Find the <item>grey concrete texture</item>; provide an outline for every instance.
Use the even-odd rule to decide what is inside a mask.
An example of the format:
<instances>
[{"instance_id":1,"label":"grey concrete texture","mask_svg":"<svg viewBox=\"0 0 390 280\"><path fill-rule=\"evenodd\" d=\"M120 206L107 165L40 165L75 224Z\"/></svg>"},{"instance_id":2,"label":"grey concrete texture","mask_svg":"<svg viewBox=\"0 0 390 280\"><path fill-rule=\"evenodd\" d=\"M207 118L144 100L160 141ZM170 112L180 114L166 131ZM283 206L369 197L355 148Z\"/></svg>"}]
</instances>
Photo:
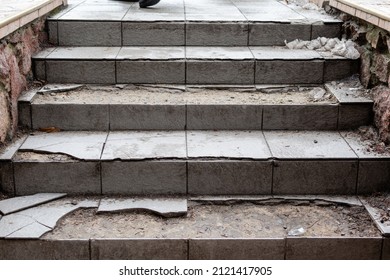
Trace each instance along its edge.
<instances>
[{"instance_id":1,"label":"grey concrete texture","mask_svg":"<svg viewBox=\"0 0 390 280\"><path fill-rule=\"evenodd\" d=\"M323 82L323 61L318 60L306 61L290 61L277 60L273 61L256 61L255 84L289 84L293 83L304 84L319 84Z\"/></svg>"},{"instance_id":2,"label":"grey concrete texture","mask_svg":"<svg viewBox=\"0 0 390 280\"><path fill-rule=\"evenodd\" d=\"M337 80L341 79L346 78L354 74L358 73L357 61L346 59L345 60L344 58L339 60L335 59L326 59L324 63L324 76L323 78L324 82L329 81Z\"/></svg>"},{"instance_id":3,"label":"grey concrete texture","mask_svg":"<svg viewBox=\"0 0 390 280\"><path fill-rule=\"evenodd\" d=\"M189 46L248 46L248 23L216 23L186 22L186 45Z\"/></svg>"},{"instance_id":4,"label":"grey concrete texture","mask_svg":"<svg viewBox=\"0 0 390 280\"><path fill-rule=\"evenodd\" d=\"M48 35L49 43L56 46L57 44L58 46L58 21L52 20L47 20Z\"/></svg>"},{"instance_id":5,"label":"grey concrete texture","mask_svg":"<svg viewBox=\"0 0 390 280\"><path fill-rule=\"evenodd\" d=\"M284 260L285 244L285 238L276 238L274 239L189 239L189 259L192 260Z\"/></svg>"},{"instance_id":6,"label":"grey concrete texture","mask_svg":"<svg viewBox=\"0 0 390 280\"><path fill-rule=\"evenodd\" d=\"M188 161L188 193L192 195L250 195L271 194L272 178L272 162L268 161L238 161L231 160L227 161Z\"/></svg>"},{"instance_id":7,"label":"grey concrete texture","mask_svg":"<svg viewBox=\"0 0 390 280\"><path fill-rule=\"evenodd\" d=\"M115 104L110 104L110 129L113 130L184 130L186 126L186 109L185 105L139 105L133 104L129 105Z\"/></svg>"},{"instance_id":8,"label":"grey concrete texture","mask_svg":"<svg viewBox=\"0 0 390 280\"><path fill-rule=\"evenodd\" d=\"M390 178L390 160L362 160L362 158L359 162L359 170L357 192L359 194L369 194L379 192L390 192L390 184L389 186Z\"/></svg>"},{"instance_id":9,"label":"grey concrete texture","mask_svg":"<svg viewBox=\"0 0 390 280\"><path fill-rule=\"evenodd\" d=\"M339 107L339 113L338 130L345 130L350 129L357 128L361 126L370 125L373 120L373 108L372 103L361 104L357 103L358 104L341 104Z\"/></svg>"},{"instance_id":10,"label":"grey concrete texture","mask_svg":"<svg viewBox=\"0 0 390 280\"><path fill-rule=\"evenodd\" d=\"M66 194L62 193L38 193L38 194L27 196L16 197L3 200L0 201L0 211L3 215L7 215L16 212L41 204L66 196Z\"/></svg>"},{"instance_id":11,"label":"grey concrete texture","mask_svg":"<svg viewBox=\"0 0 390 280\"><path fill-rule=\"evenodd\" d=\"M109 106L107 105L95 104L97 105L89 104L32 104L32 125L33 129L52 127L56 127L62 130L72 131L85 130L105 131L109 129Z\"/></svg>"},{"instance_id":12,"label":"grey concrete texture","mask_svg":"<svg viewBox=\"0 0 390 280\"><path fill-rule=\"evenodd\" d=\"M188 258L188 241L183 239L168 239L164 240L154 239L113 239L111 240L95 239L91 241L91 258L94 260L120 260L118 259L127 260L184 260Z\"/></svg>"},{"instance_id":13,"label":"grey concrete texture","mask_svg":"<svg viewBox=\"0 0 390 280\"><path fill-rule=\"evenodd\" d=\"M338 23L336 22L334 23L312 24L311 29L311 40L316 39L319 37L334 38L339 38L341 34L341 31L342 23Z\"/></svg>"},{"instance_id":14,"label":"grey concrete texture","mask_svg":"<svg viewBox=\"0 0 390 280\"><path fill-rule=\"evenodd\" d=\"M353 160L349 161L320 161L275 161L274 165L273 184L273 194L280 194L288 195L297 194L306 195L313 194L355 194L356 192L357 177L358 171L358 162Z\"/></svg>"},{"instance_id":15,"label":"grey concrete texture","mask_svg":"<svg viewBox=\"0 0 390 280\"><path fill-rule=\"evenodd\" d=\"M14 162L14 171L16 195L27 195L39 192L63 192L71 194L101 194L100 169L100 163L90 162Z\"/></svg>"},{"instance_id":16,"label":"grey concrete texture","mask_svg":"<svg viewBox=\"0 0 390 280\"><path fill-rule=\"evenodd\" d=\"M333 130L337 129L338 115L338 105L331 106L329 105L309 105L286 105L282 106L278 105L263 105L263 129L266 130L278 129L295 130Z\"/></svg>"},{"instance_id":17,"label":"grey concrete texture","mask_svg":"<svg viewBox=\"0 0 390 280\"><path fill-rule=\"evenodd\" d=\"M107 198L101 200L98 208L97 213L112 212L118 212L143 210L150 211L164 217L177 217L182 216L187 214L187 198L160 198L133 198L113 199Z\"/></svg>"},{"instance_id":18,"label":"grey concrete texture","mask_svg":"<svg viewBox=\"0 0 390 280\"><path fill-rule=\"evenodd\" d=\"M382 244L382 238L336 238L314 237L312 238L287 238L286 251L286 259L289 260L365 260L378 260L381 258Z\"/></svg>"},{"instance_id":19,"label":"grey concrete texture","mask_svg":"<svg viewBox=\"0 0 390 280\"><path fill-rule=\"evenodd\" d=\"M263 106L259 105L193 105L189 104L187 107L187 129L192 130L204 129L217 130L262 130L263 114Z\"/></svg>"},{"instance_id":20,"label":"grey concrete texture","mask_svg":"<svg viewBox=\"0 0 390 280\"><path fill-rule=\"evenodd\" d=\"M38 239L43 235L48 232L52 230L52 228L50 228L37 222L28 225L17 231L12 233L5 238L8 239Z\"/></svg>"},{"instance_id":21,"label":"grey concrete texture","mask_svg":"<svg viewBox=\"0 0 390 280\"><path fill-rule=\"evenodd\" d=\"M41 59L33 59L33 69L34 77L37 79L42 80L46 80L46 61Z\"/></svg>"},{"instance_id":22,"label":"grey concrete texture","mask_svg":"<svg viewBox=\"0 0 390 280\"><path fill-rule=\"evenodd\" d=\"M254 84L254 61L204 61L190 60L186 62L186 83L191 84Z\"/></svg>"},{"instance_id":23,"label":"grey concrete texture","mask_svg":"<svg viewBox=\"0 0 390 280\"><path fill-rule=\"evenodd\" d=\"M123 46L183 46L186 44L185 39L185 26L184 22L123 22L122 25Z\"/></svg>"},{"instance_id":24,"label":"grey concrete texture","mask_svg":"<svg viewBox=\"0 0 390 280\"><path fill-rule=\"evenodd\" d=\"M32 127L31 107L31 104L27 102L20 102L19 100L18 105L18 124L19 126L31 129Z\"/></svg>"},{"instance_id":25,"label":"grey concrete texture","mask_svg":"<svg viewBox=\"0 0 390 280\"><path fill-rule=\"evenodd\" d=\"M103 84L116 84L116 80L115 61L68 61L54 60L50 60L46 62L46 79L38 75L37 78L43 78L43 79L53 83L80 83Z\"/></svg>"},{"instance_id":26,"label":"grey concrete texture","mask_svg":"<svg viewBox=\"0 0 390 280\"><path fill-rule=\"evenodd\" d=\"M289 42L297 39L306 40L310 40L311 32L311 25L307 24L291 24L269 23L249 23L249 46L285 46L285 41Z\"/></svg>"},{"instance_id":27,"label":"grey concrete texture","mask_svg":"<svg viewBox=\"0 0 390 280\"><path fill-rule=\"evenodd\" d=\"M102 162L102 194L109 194L132 195L141 195L158 194L162 195L173 194L186 194L187 188L186 161L148 161L142 162L132 161L114 161L112 162Z\"/></svg>"},{"instance_id":28,"label":"grey concrete texture","mask_svg":"<svg viewBox=\"0 0 390 280\"><path fill-rule=\"evenodd\" d=\"M58 21L58 44L61 46L122 46L122 25L120 21L115 22L103 21Z\"/></svg>"},{"instance_id":29,"label":"grey concrete texture","mask_svg":"<svg viewBox=\"0 0 390 280\"><path fill-rule=\"evenodd\" d=\"M90 259L89 254L89 240L0 240L0 259L5 260L86 260Z\"/></svg>"},{"instance_id":30,"label":"grey concrete texture","mask_svg":"<svg viewBox=\"0 0 390 280\"><path fill-rule=\"evenodd\" d=\"M22 135L21 137L15 137L15 139L10 143L5 146L0 153L0 162L3 161L11 161L14 157L19 148L22 146L25 141L27 137L26 135Z\"/></svg>"},{"instance_id":31,"label":"grey concrete texture","mask_svg":"<svg viewBox=\"0 0 390 280\"><path fill-rule=\"evenodd\" d=\"M118 61L116 64L116 83L139 83L152 84L156 83L175 84L185 84L185 61Z\"/></svg>"},{"instance_id":32,"label":"grey concrete texture","mask_svg":"<svg viewBox=\"0 0 390 280\"><path fill-rule=\"evenodd\" d=\"M15 193L15 189L13 171L13 163L10 161L0 161L0 190L5 193L9 195L14 195Z\"/></svg>"},{"instance_id":33,"label":"grey concrete texture","mask_svg":"<svg viewBox=\"0 0 390 280\"><path fill-rule=\"evenodd\" d=\"M383 241L382 256L382 260L390 260L390 238L384 238Z\"/></svg>"}]
</instances>

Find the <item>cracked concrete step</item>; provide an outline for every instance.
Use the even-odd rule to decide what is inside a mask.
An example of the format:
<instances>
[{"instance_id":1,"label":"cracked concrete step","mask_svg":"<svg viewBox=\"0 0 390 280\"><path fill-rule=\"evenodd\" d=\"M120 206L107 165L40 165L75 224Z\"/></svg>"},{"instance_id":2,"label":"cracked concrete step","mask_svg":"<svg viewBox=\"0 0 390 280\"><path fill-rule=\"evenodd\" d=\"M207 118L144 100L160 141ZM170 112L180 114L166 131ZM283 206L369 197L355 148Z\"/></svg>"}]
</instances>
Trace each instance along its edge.
<instances>
[{"instance_id":1,"label":"cracked concrete step","mask_svg":"<svg viewBox=\"0 0 390 280\"><path fill-rule=\"evenodd\" d=\"M114 2L96 4L84 3L69 8L59 14L48 19L49 39L52 44L66 46L180 46L187 45L208 46L212 45L227 46L268 45L284 45L285 40L290 41L296 39L310 40L319 37L339 37L342 21L316 11L311 13L298 7L274 0L267 1L241 2L233 3L229 1L208 1L207 4L197 1L167 0L149 12L142 11L133 3Z\"/></svg>"},{"instance_id":2,"label":"cracked concrete step","mask_svg":"<svg viewBox=\"0 0 390 280\"><path fill-rule=\"evenodd\" d=\"M389 259L390 255L389 238L382 236L366 209L361 203L354 203L360 199L352 196L333 198L329 196L318 198L301 196L296 198L286 197L259 197L256 201L238 197L226 200L222 197L210 197L205 200L188 198L188 215L161 219L158 215L147 212L116 212L116 208L123 208L123 202L130 199L117 197L103 198L66 198L23 211L23 215L11 214L0 220L1 229L7 236L0 239L0 259L235 259ZM27 231L31 224L29 218L46 227L45 231ZM112 213L98 213L98 205L106 207L108 200ZM376 197L369 197L370 202L375 203ZM136 202L143 199L131 198Z\"/></svg>"},{"instance_id":3,"label":"cracked concrete step","mask_svg":"<svg viewBox=\"0 0 390 280\"><path fill-rule=\"evenodd\" d=\"M326 81L345 78L357 72L358 61L311 50L290 50L285 47L143 47L62 47L46 49L33 57L35 78L53 83L78 83L101 84L134 83L155 84L233 84L244 85L267 84L321 84Z\"/></svg>"},{"instance_id":4,"label":"cracked concrete step","mask_svg":"<svg viewBox=\"0 0 390 280\"><path fill-rule=\"evenodd\" d=\"M53 192L131 195L167 194L196 195L253 195L362 194L388 190L390 179L390 153L379 154L373 150L374 145L369 141L361 141L359 135L353 132L301 131L195 131L131 131L34 133L25 140L12 156L0 161L2 184L6 190L21 196L38 192Z\"/></svg>"},{"instance_id":5,"label":"cracked concrete step","mask_svg":"<svg viewBox=\"0 0 390 280\"><path fill-rule=\"evenodd\" d=\"M34 129L56 127L62 130L182 130L186 129L209 130L270 130L274 129L305 130L327 130L348 129L370 124L372 120L372 101L360 96L357 104L355 99L341 102L335 96L337 86L335 83L327 92L321 87L280 85L270 86L217 89L175 86L144 86L122 85L116 86L46 85L41 90L30 91L23 95L19 101L20 125ZM348 95L353 95L350 89Z\"/></svg>"}]
</instances>

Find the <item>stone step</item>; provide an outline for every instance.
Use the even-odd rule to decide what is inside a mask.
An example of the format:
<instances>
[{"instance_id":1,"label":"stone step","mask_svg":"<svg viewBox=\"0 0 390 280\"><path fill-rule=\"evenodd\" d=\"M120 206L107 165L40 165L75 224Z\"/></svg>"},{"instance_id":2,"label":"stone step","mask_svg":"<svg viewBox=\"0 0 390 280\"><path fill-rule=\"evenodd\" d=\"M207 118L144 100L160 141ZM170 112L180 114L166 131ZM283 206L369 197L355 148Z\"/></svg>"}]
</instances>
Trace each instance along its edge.
<instances>
[{"instance_id":1,"label":"stone step","mask_svg":"<svg viewBox=\"0 0 390 280\"><path fill-rule=\"evenodd\" d=\"M280 1L271 0L267 1L247 1L243 2L219 1L195 1L167 0L150 10L140 10L137 4L120 2L98 3L85 2L78 5L73 5L60 13L48 19L49 39L52 44L63 46L205 46L259 46L284 45L284 41L291 41L296 39L309 40L324 37L332 38L340 36L342 21L317 11L311 13Z\"/></svg>"},{"instance_id":2,"label":"stone step","mask_svg":"<svg viewBox=\"0 0 390 280\"><path fill-rule=\"evenodd\" d=\"M362 88L351 89L350 83L343 81L326 84L327 90L323 87L278 85L270 86L252 86L231 88L215 87L167 86L161 85L145 86L124 85L108 86L58 85L49 85L25 93L19 101L19 115L20 125L36 130L51 127L55 127L64 130L87 130L91 131L124 130L261 130L342 130L372 124L372 100L355 93ZM343 100L343 88L348 94L349 100Z\"/></svg>"},{"instance_id":3,"label":"stone step","mask_svg":"<svg viewBox=\"0 0 390 280\"><path fill-rule=\"evenodd\" d=\"M362 204L362 199L368 200L371 205L390 200L388 196L364 197L303 196L295 197L277 196L223 197L182 197L168 198L112 197L108 198L94 197L67 197L4 216L0 221L0 259L170 259L327 259L331 260L350 259L390 259L390 239L382 234L375 225L367 210L367 206ZM182 215L169 218L163 216L167 211Z\"/></svg>"},{"instance_id":4,"label":"stone step","mask_svg":"<svg viewBox=\"0 0 390 280\"><path fill-rule=\"evenodd\" d=\"M267 84L320 84L326 81L345 78L357 72L358 60L352 60L332 55L331 53L311 50L291 50L284 47L72 47L68 48L60 47L47 49L33 57L35 78L53 83L79 83L102 84L140 83L151 84L155 83L172 84L237 84L244 85Z\"/></svg>"},{"instance_id":5,"label":"stone step","mask_svg":"<svg viewBox=\"0 0 390 280\"><path fill-rule=\"evenodd\" d=\"M1 158L1 176L3 189L18 195L32 194L38 192L79 193L113 195L164 195L168 194L193 195L233 195L358 194L389 190L390 174L390 154L385 152L379 153L375 148L376 144L369 141L362 141L360 135L352 132L287 131L199 131L123 131L101 132L59 132L49 133L35 132L6 150Z\"/></svg>"}]
</instances>

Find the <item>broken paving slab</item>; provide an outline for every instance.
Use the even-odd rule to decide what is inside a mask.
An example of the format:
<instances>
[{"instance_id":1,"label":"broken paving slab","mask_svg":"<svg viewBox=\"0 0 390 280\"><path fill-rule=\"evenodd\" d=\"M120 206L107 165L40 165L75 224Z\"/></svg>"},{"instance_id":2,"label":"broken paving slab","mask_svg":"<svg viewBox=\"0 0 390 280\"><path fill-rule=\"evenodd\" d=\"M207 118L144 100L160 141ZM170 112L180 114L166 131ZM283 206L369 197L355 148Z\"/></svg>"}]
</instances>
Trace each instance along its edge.
<instances>
[{"instance_id":1,"label":"broken paving slab","mask_svg":"<svg viewBox=\"0 0 390 280\"><path fill-rule=\"evenodd\" d=\"M48 232L52 230L52 228L48 227L37 222L28 225L14 232L7 236L6 235L6 239L38 239L43 235Z\"/></svg>"},{"instance_id":2,"label":"broken paving slab","mask_svg":"<svg viewBox=\"0 0 390 280\"><path fill-rule=\"evenodd\" d=\"M146 210L154 212L162 216L167 217L173 217L182 216L187 214L187 199L179 198L126 198L128 199L121 198L117 199L111 198L106 199L102 199L98 208L97 213L114 212L119 212L137 210Z\"/></svg>"},{"instance_id":3,"label":"broken paving slab","mask_svg":"<svg viewBox=\"0 0 390 280\"><path fill-rule=\"evenodd\" d=\"M117 159L126 160L155 159L162 158L186 158L186 139L184 131L126 131L124 132L110 132L102 155L102 160L113 160Z\"/></svg>"},{"instance_id":4,"label":"broken paving slab","mask_svg":"<svg viewBox=\"0 0 390 280\"><path fill-rule=\"evenodd\" d=\"M267 159L271 157L271 154L261 131L187 131L188 151L188 157L193 158L209 158L213 157L222 158L240 158L263 159Z\"/></svg>"},{"instance_id":5,"label":"broken paving slab","mask_svg":"<svg viewBox=\"0 0 390 280\"><path fill-rule=\"evenodd\" d=\"M30 151L44 153L52 153L65 154L78 159L85 160L99 160L107 137L107 132L59 132L55 133L37 133L30 135L20 148L20 151Z\"/></svg>"},{"instance_id":6,"label":"broken paving slab","mask_svg":"<svg viewBox=\"0 0 390 280\"><path fill-rule=\"evenodd\" d=\"M63 193L38 193L38 194L27 196L16 197L0 201L0 212L4 215L8 215L12 213L16 212L42 204L64 197L67 194Z\"/></svg>"},{"instance_id":7,"label":"broken paving slab","mask_svg":"<svg viewBox=\"0 0 390 280\"><path fill-rule=\"evenodd\" d=\"M27 226L35 223L36 222L34 218L22 215L16 214L13 214L5 216L0 220L0 238L4 238L22 229Z\"/></svg>"},{"instance_id":8,"label":"broken paving slab","mask_svg":"<svg viewBox=\"0 0 390 280\"><path fill-rule=\"evenodd\" d=\"M265 131L264 134L273 156L280 159L323 159L357 159L356 155L338 132L299 131Z\"/></svg>"},{"instance_id":9,"label":"broken paving slab","mask_svg":"<svg viewBox=\"0 0 390 280\"><path fill-rule=\"evenodd\" d=\"M351 85L349 86L343 83L330 82L325 84L325 88L336 97L340 104L348 104L363 103L363 104L367 103L372 104L373 102L371 98L368 98L370 97L364 93L366 93L366 89L360 84L361 85Z\"/></svg>"},{"instance_id":10,"label":"broken paving slab","mask_svg":"<svg viewBox=\"0 0 390 280\"><path fill-rule=\"evenodd\" d=\"M45 94L56 93L72 91L80 89L84 87L84 85L80 84L48 84L50 85L46 85L36 92L39 94Z\"/></svg>"},{"instance_id":11,"label":"broken paving slab","mask_svg":"<svg viewBox=\"0 0 390 280\"><path fill-rule=\"evenodd\" d=\"M22 137L18 138L12 143L7 146L6 147L4 150L0 151L0 161L5 160L3 161L8 161L12 160L12 159L18 150L22 145L28 136L24 135Z\"/></svg>"},{"instance_id":12,"label":"broken paving slab","mask_svg":"<svg viewBox=\"0 0 390 280\"><path fill-rule=\"evenodd\" d=\"M362 202L361 202L357 196L342 196L322 195L290 195L286 196L273 196L274 199L280 199L289 201L290 200L301 200L318 201L331 202L340 204L344 204L354 206L363 206Z\"/></svg>"},{"instance_id":13,"label":"broken paving slab","mask_svg":"<svg viewBox=\"0 0 390 280\"><path fill-rule=\"evenodd\" d=\"M374 222L381 232L383 236L388 237L390 237L390 223L389 214L385 213L390 211L390 208L385 209L381 209L374 205L370 202L369 198L361 197L359 197L362 203L373 220ZM388 207L388 203L387 206L383 203L384 207Z\"/></svg>"},{"instance_id":14,"label":"broken paving slab","mask_svg":"<svg viewBox=\"0 0 390 280\"><path fill-rule=\"evenodd\" d=\"M190 201L198 202L202 203L203 202L220 203L241 202L258 202L272 200L273 198L272 196L260 195L228 195L230 196L224 195L220 195L222 196L196 196L190 197Z\"/></svg>"}]
</instances>

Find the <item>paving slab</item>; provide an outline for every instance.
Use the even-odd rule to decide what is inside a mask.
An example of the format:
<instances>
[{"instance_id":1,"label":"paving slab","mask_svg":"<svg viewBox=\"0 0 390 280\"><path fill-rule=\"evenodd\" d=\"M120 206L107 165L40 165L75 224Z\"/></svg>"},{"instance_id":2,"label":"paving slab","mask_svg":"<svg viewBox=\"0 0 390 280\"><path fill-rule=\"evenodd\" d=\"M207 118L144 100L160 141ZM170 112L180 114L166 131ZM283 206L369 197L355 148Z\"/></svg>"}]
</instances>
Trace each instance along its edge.
<instances>
[{"instance_id":1,"label":"paving slab","mask_svg":"<svg viewBox=\"0 0 390 280\"><path fill-rule=\"evenodd\" d=\"M173 217L182 216L187 214L187 199L173 198L157 198L153 199L143 198L111 199L110 198L106 199L102 199L98 208L97 213L112 212L119 212L139 210L145 210L155 212L155 213L164 217Z\"/></svg>"},{"instance_id":2,"label":"paving slab","mask_svg":"<svg viewBox=\"0 0 390 280\"><path fill-rule=\"evenodd\" d=\"M21 151L31 151L47 153L54 153L65 154L78 159L87 160L99 160L107 137L107 132L57 132L55 133L35 133L34 135L30 135L19 149Z\"/></svg>"},{"instance_id":3,"label":"paving slab","mask_svg":"<svg viewBox=\"0 0 390 280\"><path fill-rule=\"evenodd\" d=\"M189 198L190 201L194 201L202 203L203 202L207 202L220 203L222 204L230 202L238 202L249 201L258 202L272 200L273 196L263 195L225 195L213 196L203 195L201 196L193 196Z\"/></svg>"},{"instance_id":4,"label":"paving slab","mask_svg":"<svg viewBox=\"0 0 390 280\"><path fill-rule=\"evenodd\" d=\"M270 195L272 192L272 161L251 161L239 160L235 161L230 159L225 161L221 160L211 161L213 160L188 161L188 193L192 195Z\"/></svg>"},{"instance_id":5,"label":"paving slab","mask_svg":"<svg viewBox=\"0 0 390 280\"><path fill-rule=\"evenodd\" d=\"M390 221L385 219L383 219L383 212L387 210L380 209L376 206L373 205L369 200L364 197L359 197L361 201L376 225L381 232L384 237L390 237Z\"/></svg>"},{"instance_id":6,"label":"paving slab","mask_svg":"<svg viewBox=\"0 0 390 280\"><path fill-rule=\"evenodd\" d=\"M318 160L313 160L297 161L293 160L283 161L274 161L273 178L273 193L276 194L291 195L295 194L306 195L314 194L319 195L334 194L347 195L356 194L356 189L358 169L358 162L354 160L339 160L335 161L329 160Z\"/></svg>"},{"instance_id":7,"label":"paving slab","mask_svg":"<svg viewBox=\"0 0 390 280\"><path fill-rule=\"evenodd\" d=\"M264 131L264 134L273 156L280 159L356 159L358 157L345 141L343 137L337 132L299 131Z\"/></svg>"},{"instance_id":8,"label":"paving slab","mask_svg":"<svg viewBox=\"0 0 390 280\"><path fill-rule=\"evenodd\" d=\"M364 160L390 160L390 154L385 152L384 153L380 153L376 151L372 148L372 141L369 140L364 138L364 135L360 135L359 133L347 131L342 131L341 134L342 136L348 144L353 150L359 158L359 159Z\"/></svg>"},{"instance_id":9,"label":"paving slab","mask_svg":"<svg viewBox=\"0 0 390 280\"><path fill-rule=\"evenodd\" d=\"M52 230L52 228L50 228L37 222L35 222L31 224L24 227L17 231L12 233L4 238L8 239L38 239L46 233Z\"/></svg>"},{"instance_id":10,"label":"paving slab","mask_svg":"<svg viewBox=\"0 0 390 280\"><path fill-rule=\"evenodd\" d=\"M240 158L263 159L267 159L271 157L270 153L263 134L261 131L187 131L188 151L188 157L193 158L209 158L213 157L220 158Z\"/></svg>"},{"instance_id":11,"label":"paving slab","mask_svg":"<svg viewBox=\"0 0 390 280\"><path fill-rule=\"evenodd\" d=\"M296 238L287 238L286 251L286 260L312 260L316 259L321 260L377 260L381 258L382 242L382 238L326 238L322 237L304 238L294 237Z\"/></svg>"},{"instance_id":12,"label":"paving slab","mask_svg":"<svg viewBox=\"0 0 390 280\"><path fill-rule=\"evenodd\" d=\"M186 48L186 58L189 60L253 60L253 55L248 47L194 47L190 46Z\"/></svg>"},{"instance_id":13,"label":"paving slab","mask_svg":"<svg viewBox=\"0 0 390 280\"><path fill-rule=\"evenodd\" d=\"M61 193L37 193L37 194L29 196L15 197L0 201L0 211L3 215L7 215L16 212L41 204L64 197L67 194Z\"/></svg>"},{"instance_id":14,"label":"paving slab","mask_svg":"<svg viewBox=\"0 0 390 280\"><path fill-rule=\"evenodd\" d=\"M8 161L12 160L15 154L25 141L27 137L26 135L21 136L23 137L17 138L10 144L5 147L5 149L0 152L0 161Z\"/></svg>"},{"instance_id":15,"label":"paving slab","mask_svg":"<svg viewBox=\"0 0 390 280\"><path fill-rule=\"evenodd\" d=\"M324 195L287 195L289 196L283 195L285 196L274 195L273 197L274 199L293 200L311 200L309 201L316 200L338 203L339 204L344 204L354 206L361 206L363 205L359 198L356 196L346 196Z\"/></svg>"},{"instance_id":16,"label":"paving slab","mask_svg":"<svg viewBox=\"0 0 390 280\"><path fill-rule=\"evenodd\" d=\"M10 215L4 216L0 221L0 238L4 238L15 232L22 229L27 226L36 223L36 221L31 217L26 216L17 214L12 214Z\"/></svg>"},{"instance_id":17,"label":"paving slab","mask_svg":"<svg viewBox=\"0 0 390 280\"><path fill-rule=\"evenodd\" d=\"M330 92L336 97L340 104L361 103L365 104L368 103L372 105L373 102L371 98L366 94L366 90L365 90L362 85L358 86L355 84L350 85L340 84L329 82L330 83L325 83L325 88Z\"/></svg>"},{"instance_id":18,"label":"paving slab","mask_svg":"<svg viewBox=\"0 0 390 280\"><path fill-rule=\"evenodd\" d=\"M185 47L155 47L151 46L149 47L122 47L117 57L118 60L183 60L185 57Z\"/></svg>"},{"instance_id":19,"label":"paving slab","mask_svg":"<svg viewBox=\"0 0 390 280\"><path fill-rule=\"evenodd\" d=\"M88 60L114 60L117 56L120 50L120 47L59 47L50 52L46 57L46 59L55 60L79 60L83 59Z\"/></svg>"},{"instance_id":20,"label":"paving slab","mask_svg":"<svg viewBox=\"0 0 390 280\"><path fill-rule=\"evenodd\" d=\"M89 248L89 240L0 240L0 259L5 260L77 260L86 260L90 259Z\"/></svg>"},{"instance_id":21,"label":"paving slab","mask_svg":"<svg viewBox=\"0 0 390 280\"><path fill-rule=\"evenodd\" d=\"M322 59L322 56L317 52L313 50L297 49L299 50L291 50L286 47L261 47L251 46L249 48L253 54L256 60L305 60Z\"/></svg>"},{"instance_id":22,"label":"paving slab","mask_svg":"<svg viewBox=\"0 0 390 280\"><path fill-rule=\"evenodd\" d=\"M186 161L173 161L158 160L156 161L107 161L102 162L102 194L130 195L164 195L175 194L182 195L187 193L187 176Z\"/></svg>"},{"instance_id":23,"label":"paving slab","mask_svg":"<svg viewBox=\"0 0 390 280\"><path fill-rule=\"evenodd\" d=\"M262 259L267 260L284 260L285 242L284 238L276 238L274 239L200 239L189 239L189 259L192 260L258 260Z\"/></svg>"},{"instance_id":24,"label":"paving slab","mask_svg":"<svg viewBox=\"0 0 390 280\"><path fill-rule=\"evenodd\" d=\"M120 21L126 14L129 9L134 3L125 2L121 1L122 2L107 2L106 4L102 3L97 3L93 4L86 2L78 5L58 18L64 20L93 20Z\"/></svg>"},{"instance_id":25,"label":"paving slab","mask_svg":"<svg viewBox=\"0 0 390 280\"><path fill-rule=\"evenodd\" d=\"M206 11L203 13L186 13L185 17L187 22L200 22L204 21L211 22L242 22L247 20L245 16L242 14L238 12L231 12L223 14L224 13L213 13L210 11Z\"/></svg>"},{"instance_id":26,"label":"paving slab","mask_svg":"<svg viewBox=\"0 0 390 280\"><path fill-rule=\"evenodd\" d=\"M163 240L155 239L93 239L91 242L91 258L95 260L120 260L118 259L127 260L161 260L165 259L170 260L183 260L187 259L188 251L188 241L183 239L167 239Z\"/></svg>"},{"instance_id":27,"label":"paving slab","mask_svg":"<svg viewBox=\"0 0 390 280\"><path fill-rule=\"evenodd\" d=\"M112 160L116 159L127 160L152 159L165 158L186 158L186 146L185 131L127 131L125 132L110 132L108 136L102 156L102 160Z\"/></svg>"}]
</instances>

